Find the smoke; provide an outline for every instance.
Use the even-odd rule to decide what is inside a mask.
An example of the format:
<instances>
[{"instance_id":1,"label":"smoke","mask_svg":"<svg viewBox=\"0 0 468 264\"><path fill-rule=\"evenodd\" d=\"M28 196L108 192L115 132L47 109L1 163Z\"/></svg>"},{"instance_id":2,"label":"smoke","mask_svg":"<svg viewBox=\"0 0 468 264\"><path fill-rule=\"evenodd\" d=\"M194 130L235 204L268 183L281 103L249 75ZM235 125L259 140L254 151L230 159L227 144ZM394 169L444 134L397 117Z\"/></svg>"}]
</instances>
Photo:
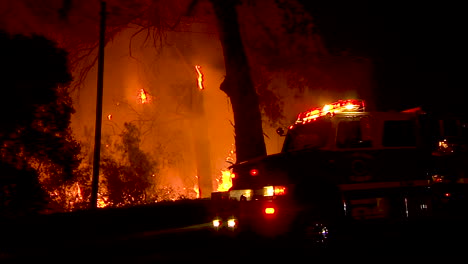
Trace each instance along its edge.
<instances>
[{"instance_id":1,"label":"smoke","mask_svg":"<svg viewBox=\"0 0 468 264\"><path fill-rule=\"evenodd\" d=\"M142 133L141 149L150 153L160 166L159 171L162 185L171 186L175 189L195 188L201 184L202 196L209 196L214 187L216 178L221 176L221 170L227 168L226 159L231 149L233 141L232 114L227 96L218 89L224 75L224 70L219 62L222 57L221 49L215 35L197 33L191 39L184 35L182 43L177 33L168 34L167 44L159 53L155 53L154 46L146 40L143 34L132 39L132 49L130 57L129 43L130 37L140 28L129 28L116 36L105 48L103 116L102 134L112 136L120 133L123 124L127 122L136 123ZM77 112L73 119L73 131L84 141L88 135L84 132L94 130L96 90L96 71L92 69L79 91L78 101L75 102ZM194 65L200 65L204 76L204 90L200 91L197 86L197 73ZM142 105L139 95L141 89L147 92L151 102Z\"/></svg>"}]
</instances>

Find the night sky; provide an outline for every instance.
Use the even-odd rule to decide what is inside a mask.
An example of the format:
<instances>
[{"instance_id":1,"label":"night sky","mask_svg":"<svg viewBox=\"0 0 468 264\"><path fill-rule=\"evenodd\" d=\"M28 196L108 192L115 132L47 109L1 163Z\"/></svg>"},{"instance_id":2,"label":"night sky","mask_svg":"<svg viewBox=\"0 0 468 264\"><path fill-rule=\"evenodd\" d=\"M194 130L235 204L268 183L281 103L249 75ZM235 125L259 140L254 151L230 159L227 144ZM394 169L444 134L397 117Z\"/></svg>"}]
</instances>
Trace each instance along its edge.
<instances>
[{"instance_id":1,"label":"night sky","mask_svg":"<svg viewBox=\"0 0 468 264\"><path fill-rule=\"evenodd\" d=\"M464 103L464 92L466 85L461 68L464 63L462 45L462 40L465 30L462 23L461 5L452 1L372 1L368 0L348 1L333 0L329 1L313 1L301 0L314 17L317 27L324 39L326 45L331 52L338 53L346 52L354 56L360 56L371 59L375 66L374 78L377 107L381 110L400 110L421 105L428 108L457 108Z\"/></svg>"}]
</instances>

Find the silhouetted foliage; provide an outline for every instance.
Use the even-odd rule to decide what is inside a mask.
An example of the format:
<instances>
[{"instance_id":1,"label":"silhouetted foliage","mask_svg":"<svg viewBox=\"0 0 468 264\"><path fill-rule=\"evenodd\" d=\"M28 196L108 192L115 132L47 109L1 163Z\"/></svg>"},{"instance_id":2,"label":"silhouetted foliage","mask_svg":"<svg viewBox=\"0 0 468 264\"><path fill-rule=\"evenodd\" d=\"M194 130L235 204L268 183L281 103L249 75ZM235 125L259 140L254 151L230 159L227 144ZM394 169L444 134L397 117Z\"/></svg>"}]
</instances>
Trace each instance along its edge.
<instances>
[{"instance_id":1,"label":"silhouetted foliage","mask_svg":"<svg viewBox=\"0 0 468 264\"><path fill-rule=\"evenodd\" d=\"M73 138L70 126L70 119L74 111L71 100L66 89L72 79L67 67L67 52L57 47L55 43L42 36L36 35L31 36L15 35L11 36L0 32L0 48L3 52L1 64L3 77L1 86L2 98L0 105L0 116L2 123L0 127L0 141L1 145L0 160L0 185L3 189L2 211L15 210L36 211L40 208L32 204L45 204L47 198L40 184L40 176L50 187L62 185L64 181L72 179L74 170L78 167L80 161L78 157L80 150L80 146Z\"/></svg>"},{"instance_id":2,"label":"silhouetted foliage","mask_svg":"<svg viewBox=\"0 0 468 264\"><path fill-rule=\"evenodd\" d=\"M101 163L102 173L105 179L105 185L107 188L108 200L108 204L114 207L118 207L141 204L148 202L149 198L148 193L155 182L155 163L147 153L143 152L140 148L141 135L139 130L133 123L124 123L124 129L117 139L113 142L108 142L102 156Z\"/></svg>"}]
</instances>

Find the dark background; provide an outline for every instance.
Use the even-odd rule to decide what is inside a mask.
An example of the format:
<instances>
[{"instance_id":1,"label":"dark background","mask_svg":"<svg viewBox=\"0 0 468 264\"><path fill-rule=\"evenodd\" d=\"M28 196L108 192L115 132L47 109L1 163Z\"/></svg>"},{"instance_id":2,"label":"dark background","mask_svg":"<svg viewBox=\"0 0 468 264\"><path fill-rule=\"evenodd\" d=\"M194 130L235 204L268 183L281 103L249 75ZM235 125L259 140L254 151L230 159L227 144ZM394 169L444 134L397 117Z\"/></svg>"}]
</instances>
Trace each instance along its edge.
<instances>
[{"instance_id":1,"label":"dark background","mask_svg":"<svg viewBox=\"0 0 468 264\"><path fill-rule=\"evenodd\" d=\"M464 57L463 36L466 30L462 23L463 9L459 3L452 1L374 1L368 0L346 1L335 0L325 1L314 1L300 0L312 15L328 49L335 54L346 52L352 55L370 58L374 64L375 91L377 106L380 110L401 110L418 106L423 106L430 109L457 111L465 111L464 106L466 82L462 68L466 61Z\"/></svg>"}]
</instances>

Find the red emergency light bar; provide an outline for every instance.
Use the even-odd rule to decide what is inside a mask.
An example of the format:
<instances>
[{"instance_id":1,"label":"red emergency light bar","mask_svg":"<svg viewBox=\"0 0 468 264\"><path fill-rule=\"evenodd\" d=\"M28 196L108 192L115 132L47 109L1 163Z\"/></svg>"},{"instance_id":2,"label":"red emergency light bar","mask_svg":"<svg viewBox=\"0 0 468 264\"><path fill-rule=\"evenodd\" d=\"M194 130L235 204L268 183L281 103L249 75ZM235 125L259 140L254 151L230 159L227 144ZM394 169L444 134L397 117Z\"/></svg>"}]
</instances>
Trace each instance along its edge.
<instances>
[{"instance_id":1,"label":"red emergency light bar","mask_svg":"<svg viewBox=\"0 0 468 264\"><path fill-rule=\"evenodd\" d=\"M331 104L328 104L321 107L312 108L306 111L299 114L295 123L296 124L304 124L312 121L322 116L329 114L333 115L337 113L344 112L365 112L365 104L364 100L356 99L348 99L346 100L340 100Z\"/></svg>"}]
</instances>

